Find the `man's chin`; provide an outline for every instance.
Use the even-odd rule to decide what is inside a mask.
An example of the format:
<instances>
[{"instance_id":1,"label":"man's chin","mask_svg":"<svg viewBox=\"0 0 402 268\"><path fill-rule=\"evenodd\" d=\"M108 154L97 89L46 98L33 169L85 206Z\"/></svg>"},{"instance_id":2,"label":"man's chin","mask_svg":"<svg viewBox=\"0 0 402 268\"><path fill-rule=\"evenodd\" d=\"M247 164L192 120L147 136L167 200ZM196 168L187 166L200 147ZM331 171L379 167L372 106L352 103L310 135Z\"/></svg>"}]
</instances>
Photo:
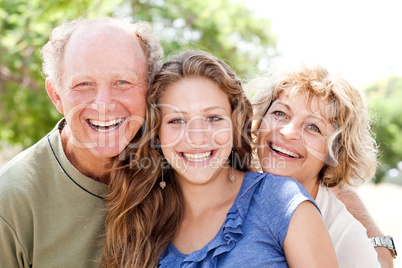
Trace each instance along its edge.
<instances>
[{"instance_id":1,"label":"man's chin","mask_svg":"<svg viewBox=\"0 0 402 268\"><path fill-rule=\"evenodd\" d=\"M75 139L70 140L70 144L74 147L73 151L77 151L83 150L89 152L91 156L92 154L94 159L98 158L99 159L105 158L106 159L115 157L119 155L126 147L130 141L127 141L126 138L122 138L118 136L105 136L99 135L96 137L87 137L86 142L81 142Z\"/></svg>"},{"instance_id":2,"label":"man's chin","mask_svg":"<svg viewBox=\"0 0 402 268\"><path fill-rule=\"evenodd\" d=\"M125 148L113 147L93 147L95 148L91 148L90 150L92 154L95 158L100 158L109 159L119 155L119 153Z\"/></svg>"},{"instance_id":3,"label":"man's chin","mask_svg":"<svg viewBox=\"0 0 402 268\"><path fill-rule=\"evenodd\" d=\"M100 135L96 137L93 137L96 139L89 139L92 140L92 141L85 144L85 147L95 152L100 155L107 157L111 157L116 156L129 144L130 140L128 140L122 135Z\"/></svg>"}]
</instances>

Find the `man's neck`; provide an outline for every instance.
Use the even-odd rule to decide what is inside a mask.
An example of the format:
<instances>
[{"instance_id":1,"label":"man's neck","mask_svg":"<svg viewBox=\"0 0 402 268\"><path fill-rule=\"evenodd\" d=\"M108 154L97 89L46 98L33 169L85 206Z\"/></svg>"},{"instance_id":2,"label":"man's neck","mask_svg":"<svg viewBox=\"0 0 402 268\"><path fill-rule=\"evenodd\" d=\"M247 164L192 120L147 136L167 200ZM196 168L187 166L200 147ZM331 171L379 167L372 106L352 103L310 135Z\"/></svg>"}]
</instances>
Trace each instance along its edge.
<instances>
[{"instance_id":1,"label":"man's neck","mask_svg":"<svg viewBox=\"0 0 402 268\"><path fill-rule=\"evenodd\" d=\"M109 183L109 177L112 158L107 158L97 157L92 154L88 148L81 148L73 144L69 141L71 136L71 131L68 127L64 127L60 132L63 149L66 156L69 161L79 172L88 177L100 182L107 184Z\"/></svg>"}]
</instances>

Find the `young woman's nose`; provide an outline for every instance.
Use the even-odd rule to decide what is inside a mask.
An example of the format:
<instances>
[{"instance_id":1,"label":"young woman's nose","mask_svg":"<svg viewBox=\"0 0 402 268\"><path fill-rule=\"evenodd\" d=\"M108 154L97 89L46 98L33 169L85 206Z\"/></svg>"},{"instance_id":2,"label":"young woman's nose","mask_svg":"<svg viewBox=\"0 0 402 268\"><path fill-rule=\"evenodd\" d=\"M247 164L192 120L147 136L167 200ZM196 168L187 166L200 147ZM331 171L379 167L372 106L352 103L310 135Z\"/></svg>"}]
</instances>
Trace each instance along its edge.
<instances>
[{"instance_id":1,"label":"young woman's nose","mask_svg":"<svg viewBox=\"0 0 402 268\"><path fill-rule=\"evenodd\" d=\"M186 132L186 138L189 144L191 144L197 147L198 147L202 146L207 147L209 142L208 140L210 129L210 124L206 123L204 118L194 118L187 123Z\"/></svg>"}]
</instances>

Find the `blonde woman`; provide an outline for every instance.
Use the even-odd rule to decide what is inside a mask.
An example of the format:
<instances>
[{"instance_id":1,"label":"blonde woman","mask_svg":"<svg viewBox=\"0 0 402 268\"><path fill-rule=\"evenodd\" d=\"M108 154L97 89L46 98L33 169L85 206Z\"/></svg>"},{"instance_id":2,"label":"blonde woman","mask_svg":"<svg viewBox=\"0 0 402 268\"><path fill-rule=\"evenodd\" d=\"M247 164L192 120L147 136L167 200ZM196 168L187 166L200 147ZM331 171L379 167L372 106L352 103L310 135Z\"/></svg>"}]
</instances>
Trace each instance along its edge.
<instances>
[{"instance_id":1,"label":"blonde woman","mask_svg":"<svg viewBox=\"0 0 402 268\"><path fill-rule=\"evenodd\" d=\"M349 214L343 204L337 200L329 188L344 184L355 185L361 183L370 178L375 174L377 164L376 155L376 146L370 132L367 116L367 111L359 91L354 88L345 80L337 76L329 74L327 70L318 65L311 66L301 65L300 67L271 73L256 79L248 84L249 89L258 90L253 101L254 107L254 123L253 128L257 138L257 152L263 172L295 178L309 191L319 207L332 239L340 267L380 267L377 259L377 255L369 239L363 226Z\"/></svg>"},{"instance_id":2,"label":"blonde woman","mask_svg":"<svg viewBox=\"0 0 402 268\"><path fill-rule=\"evenodd\" d=\"M226 64L208 53L197 51L187 51L167 61L155 78L147 96L147 118L143 137L138 149L130 147L116 164L117 171L112 175L108 200L107 229L107 242L105 250L105 264L109 267L307 267L337 267L336 256L328 233L319 213L310 196L298 182L290 178L280 179L270 174L251 172L251 160L252 152L250 131L252 110L251 105L243 91L240 81Z\"/></svg>"}]
</instances>

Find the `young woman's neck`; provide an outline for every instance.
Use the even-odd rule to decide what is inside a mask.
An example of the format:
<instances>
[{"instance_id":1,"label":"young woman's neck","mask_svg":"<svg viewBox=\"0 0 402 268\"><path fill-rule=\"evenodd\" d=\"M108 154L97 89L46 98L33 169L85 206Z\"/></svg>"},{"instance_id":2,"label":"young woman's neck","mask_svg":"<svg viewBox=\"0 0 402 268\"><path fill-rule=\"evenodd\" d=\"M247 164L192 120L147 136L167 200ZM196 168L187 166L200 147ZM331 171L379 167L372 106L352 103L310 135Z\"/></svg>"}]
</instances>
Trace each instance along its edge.
<instances>
[{"instance_id":1,"label":"young woman's neck","mask_svg":"<svg viewBox=\"0 0 402 268\"><path fill-rule=\"evenodd\" d=\"M201 215L206 211L228 205L229 203L232 204L240 189L244 174L245 173L235 170L234 171L236 178L235 182L230 181L229 176L231 173L231 167L223 168L215 177L215 178L206 184L202 185L191 184L187 182L181 181L180 184L182 190L185 206L185 214L193 215L194 216Z\"/></svg>"},{"instance_id":2,"label":"young woman's neck","mask_svg":"<svg viewBox=\"0 0 402 268\"><path fill-rule=\"evenodd\" d=\"M225 220L228 212L232 206L240 189L243 179L244 173L239 171L235 171L236 181L232 183L229 178L229 173L226 169L220 176L215 178L214 182L207 185L185 185L181 180L181 185L184 198L184 213L179 230L174 238L173 243L180 252L187 254L200 249L208 243L214 237L221 227Z\"/></svg>"}]
</instances>

